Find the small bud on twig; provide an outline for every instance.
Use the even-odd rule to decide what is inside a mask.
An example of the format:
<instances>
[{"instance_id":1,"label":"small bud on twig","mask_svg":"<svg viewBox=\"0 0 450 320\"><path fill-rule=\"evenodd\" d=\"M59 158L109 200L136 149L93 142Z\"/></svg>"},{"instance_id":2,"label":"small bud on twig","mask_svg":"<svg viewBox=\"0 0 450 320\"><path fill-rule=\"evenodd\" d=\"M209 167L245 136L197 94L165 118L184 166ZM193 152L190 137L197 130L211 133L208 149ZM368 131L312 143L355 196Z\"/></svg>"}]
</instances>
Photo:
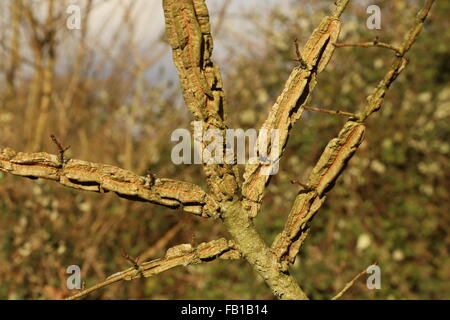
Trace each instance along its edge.
<instances>
[{"instance_id":1,"label":"small bud on twig","mask_svg":"<svg viewBox=\"0 0 450 320\"><path fill-rule=\"evenodd\" d=\"M50 136L52 140L55 144L57 147L59 152L61 165L64 165L65 161L64 158L64 154L69 148L70 150L70 146L64 147L62 145L58 140L54 134L51 134Z\"/></svg>"}]
</instances>

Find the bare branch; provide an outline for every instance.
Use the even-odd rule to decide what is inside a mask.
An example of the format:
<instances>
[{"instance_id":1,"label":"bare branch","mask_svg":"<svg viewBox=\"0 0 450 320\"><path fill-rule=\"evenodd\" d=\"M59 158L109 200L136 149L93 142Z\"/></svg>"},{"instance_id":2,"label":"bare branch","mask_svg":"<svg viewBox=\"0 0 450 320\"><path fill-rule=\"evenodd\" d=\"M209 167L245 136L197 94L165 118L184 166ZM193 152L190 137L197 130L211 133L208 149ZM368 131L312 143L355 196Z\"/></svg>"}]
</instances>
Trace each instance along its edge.
<instances>
[{"instance_id":1,"label":"bare branch","mask_svg":"<svg viewBox=\"0 0 450 320\"><path fill-rule=\"evenodd\" d=\"M433 4L434 4L435 0L426 0L424 5L418 13L415 19L415 22L413 26L406 35L402 43L401 48L402 55L406 54L414 43L422 30L426 19L430 11Z\"/></svg>"},{"instance_id":2,"label":"bare branch","mask_svg":"<svg viewBox=\"0 0 450 320\"><path fill-rule=\"evenodd\" d=\"M166 22L166 31L169 42L173 50L173 59L178 69L186 103L196 119L207 123L216 128L224 128L224 120L225 115L223 110L224 96L221 77L217 67L215 67L211 59L213 45L210 27L208 10L203 0L164 0L163 4Z\"/></svg>"},{"instance_id":3,"label":"bare branch","mask_svg":"<svg viewBox=\"0 0 450 320\"><path fill-rule=\"evenodd\" d=\"M164 258L154 260L140 264L128 269L110 276L106 280L80 292L68 298L70 300L79 299L99 289L114 283L125 280L129 281L137 278L153 276L178 266L185 266L197 264L214 260L218 258L227 259L240 259L240 254L237 250L233 249L233 242L222 238L220 239L202 243L194 248L189 244L182 244L168 249Z\"/></svg>"},{"instance_id":4,"label":"bare branch","mask_svg":"<svg viewBox=\"0 0 450 320\"><path fill-rule=\"evenodd\" d=\"M401 53L400 48L398 48L392 45L382 42L377 41L377 39L371 42L357 43L334 43L334 46L339 48L342 47L366 47L364 48L373 47L380 47L388 49L393 50L396 54L401 55Z\"/></svg>"},{"instance_id":5,"label":"bare branch","mask_svg":"<svg viewBox=\"0 0 450 320\"><path fill-rule=\"evenodd\" d=\"M372 95L367 98L368 104L364 107L364 112L358 115L357 120L353 119L346 122L338 137L329 142L309 177L308 185L313 190L300 191L293 204L283 231L275 239L272 245L272 249L281 261L285 261L288 265L294 262L296 256L307 236L312 219L326 199L326 193L331 190L335 182L363 140L365 127L362 123L368 116L380 109L386 93L394 81L407 65L408 61L403 55L407 52L418 36L434 0L427 0L423 8L419 11L414 25L408 33L400 49L402 56L397 56L391 68L380 82Z\"/></svg>"},{"instance_id":6,"label":"bare branch","mask_svg":"<svg viewBox=\"0 0 450 320\"><path fill-rule=\"evenodd\" d=\"M265 147L266 154L270 154L270 159L279 159L282 155L288 140L290 131L295 123L301 116L304 106L316 84L317 75L323 70L331 58L335 48L332 44L336 41L340 31L341 22L338 18L326 17L312 34L301 53L300 53L296 44L296 52L301 65L293 70L285 85L284 89L271 109L268 117L260 129L271 130L279 130L279 144L277 149L267 143ZM267 174L263 174L263 170L267 170L268 164L257 163L259 164L247 164L245 169L243 189L244 201L243 205L247 213L251 217L255 217L259 210L264 192L270 176ZM262 146L258 146L258 150L261 150ZM272 154L276 150L278 154Z\"/></svg>"},{"instance_id":7,"label":"bare branch","mask_svg":"<svg viewBox=\"0 0 450 320\"><path fill-rule=\"evenodd\" d=\"M359 123L352 121L348 121L337 137L329 142L316 165L313 169L306 185L310 187L301 191L296 198L282 233L278 235L274 241L272 248L279 259L293 263L304 238L300 237L301 233L308 229L310 221L321 206L325 200L327 192L331 189L342 171L364 138L365 126Z\"/></svg>"},{"instance_id":8,"label":"bare branch","mask_svg":"<svg viewBox=\"0 0 450 320\"><path fill-rule=\"evenodd\" d=\"M186 104L196 120L201 121L204 126L204 130L213 129L225 130L224 96L219 71L211 62L212 46L208 13L204 0L163 0L166 25L166 33L173 50L173 59L177 67ZM228 165L205 165L204 168L211 193L219 203L221 210L221 218L236 244L236 247L253 267L265 280L277 297L287 299L307 299L306 295L290 274L280 271L277 260L259 234L252 222L242 210L242 205L240 200L237 167Z\"/></svg>"},{"instance_id":9,"label":"bare branch","mask_svg":"<svg viewBox=\"0 0 450 320\"><path fill-rule=\"evenodd\" d=\"M341 291L332 298L331 299L331 300L335 300L339 299L355 284L357 280L367 272L367 268L366 268L356 275L352 280L347 283L346 284ZM376 263L372 265L377 265Z\"/></svg>"},{"instance_id":10,"label":"bare branch","mask_svg":"<svg viewBox=\"0 0 450 320\"><path fill-rule=\"evenodd\" d=\"M354 119L358 119L358 117L356 114L348 112L337 110L333 110L321 108L312 107L308 106L303 106L304 110L312 111L317 112L325 113L327 114L343 116L348 117Z\"/></svg>"},{"instance_id":11,"label":"bare branch","mask_svg":"<svg viewBox=\"0 0 450 320\"><path fill-rule=\"evenodd\" d=\"M0 149L0 170L18 176L22 176L34 179L41 178L55 181L64 186L82 190L101 193L111 191L124 198L134 201L144 201L175 209L180 208L189 213L206 217L214 217L218 215L218 206L215 200L208 195L198 186L192 183L163 178L150 179L146 177L139 176L130 171L113 166L72 159L62 164L58 156L42 152L36 153L17 153L11 149Z\"/></svg>"},{"instance_id":12,"label":"bare branch","mask_svg":"<svg viewBox=\"0 0 450 320\"><path fill-rule=\"evenodd\" d=\"M426 0L425 4L418 13L416 17L415 22L411 29L407 33L402 44L399 49L400 53L394 61L390 70L386 74L383 80L379 84L372 94L368 98L368 103L365 108L364 111L360 117L361 121L365 120L369 116L380 109L386 93L387 91L398 76L406 67L409 61L404 56L409 50L420 33L430 10L435 0Z\"/></svg>"}]
</instances>

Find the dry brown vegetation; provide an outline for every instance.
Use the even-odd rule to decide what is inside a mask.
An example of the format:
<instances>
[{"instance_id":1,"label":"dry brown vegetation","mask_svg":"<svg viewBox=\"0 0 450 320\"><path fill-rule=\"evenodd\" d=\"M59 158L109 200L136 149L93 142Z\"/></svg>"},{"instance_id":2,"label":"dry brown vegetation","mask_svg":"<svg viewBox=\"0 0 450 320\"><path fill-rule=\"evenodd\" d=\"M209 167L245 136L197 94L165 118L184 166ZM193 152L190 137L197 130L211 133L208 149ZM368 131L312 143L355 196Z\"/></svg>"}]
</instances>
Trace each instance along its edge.
<instances>
[{"instance_id":1,"label":"dry brown vegetation","mask_svg":"<svg viewBox=\"0 0 450 320\"><path fill-rule=\"evenodd\" d=\"M449 298L449 271L449 130L450 102L447 34L449 5L438 0L426 22L426 26L407 55L421 21L413 18L425 2L425 12L433 1L395 1L377 1L383 11L383 30L372 31L365 28L365 6L351 0L342 17L341 43L371 42L376 36L400 49L399 54L385 48L334 48L330 42L323 47L312 32L320 23L333 24L342 12L329 21L321 20L334 10L329 1L290 5L289 13L274 6L264 19L257 15L238 15L224 3L212 16L212 33L223 44L222 71L224 90L216 90L212 100L202 82L216 72L208 63L200 75L187 68L183 59L177 61L187 108L183 105L174 75L163 71L170 50L165 37L149 44L136 41L133 4L124 8L121 22L114 31L105 27L101 32L111 33L111 46L104 47L87 35L96 8L102 1L82 1L82 28L78 32L65 28L67 2L48 0L31 5L27 0L1 2L0 85L0 147L3 172L49 179L55 171L57 178L75 176L68 170L81 167L70 158L112 165L135 173L127 177L139 185L150 169L157 179L168 178L189 182L208 192L190 208L180 197L170 198L176 205L160 201L161 190L151 188L151 201L161 206L120 198L111 193L80 192L43 179L31 180L0 172L0 298L61 299L75 294L66 288L66 266L79 264L87 288L97 284L112 274L131 267L125 256L140 257L137 264L146 270L130 269L120 280L149 276L95 290L89 298L258 298L289 297L330 298L363 269L376 260L382 269L382 290L367 290L364 281L356 282L345 298ZM289 137L278 174L268 182L253 174L260 168L240 167L240 174L229 168L210 168L203 172L201 165L172 165L170 135L175 128L189 128L192 116L211 127L258 128L264 125L282 129ZM316 75L319 81L307 104L300 95L302 88L287 85L286 97L296 97L294 105L284 104L280 94L286 80L300 78L305 71L295 61L294 39L298 36L300 45L310 42L301 52L311 66L318 49L324 49L332 60L319 76L326 63L319 58L308 89L314 89ZM261 252L253 258L233 225L241 219L258 229L263 243L273 243L274 261L281 262L270 272L253 268ZM295 279L303 289L278 292L266 277L272 293L259 275ZM40 150L56 156L44 159L53 172L37 172L33 166L44 162L31 154ZM256 34L237 34L232 25L241 18L253 26ZM65 146L72 146L63 155L70 161L62 166L51 133ZM357 115L349 117L311 112L321 106ZM127 193L102 180L97 191L114 191L129 198ZM211 102L226 97L227 121ZM178 247L161 260L167 249L181 243L199 246L194 255L188 247ZM237 179L231 191L221 189L227 174ZM220 256L230 259L167 270L175 266L200 263ZM380 106L387 89L402 71L387 95L384 108L366 120ZM360 148L330 192L329 184L333 184L356 149ZM242 204L243 211L226 214L230 204ZM313 191L291 183L293 179L315 187ZM277 98L286 109L270 109ZM167 38L176 52L177 46L169 31ZM30 153L19 156L5 147ZM274 113L275 123L266 121L269 112ZM17 163L30 163L25 173ZM234 242L209 242L223 237ZM327 146L329 140L336 137L338 143ZM185 190L196 191L196 187L184 185ZM221 219L204 219L217 213ZM295 126L290 125L306 108ZM346 1L338 1L338 8L344 8ZM313 168L325 149L323 160ZM238 181L245 171L243 185ZM164 180L161 188L173 182ZM333 34L332 26L324 34ZM304 211L304 202L312 205ZM195 94L188 96L191 85ZM310 223L320 206L317 217Z\"/></svg>"}]
</instances>

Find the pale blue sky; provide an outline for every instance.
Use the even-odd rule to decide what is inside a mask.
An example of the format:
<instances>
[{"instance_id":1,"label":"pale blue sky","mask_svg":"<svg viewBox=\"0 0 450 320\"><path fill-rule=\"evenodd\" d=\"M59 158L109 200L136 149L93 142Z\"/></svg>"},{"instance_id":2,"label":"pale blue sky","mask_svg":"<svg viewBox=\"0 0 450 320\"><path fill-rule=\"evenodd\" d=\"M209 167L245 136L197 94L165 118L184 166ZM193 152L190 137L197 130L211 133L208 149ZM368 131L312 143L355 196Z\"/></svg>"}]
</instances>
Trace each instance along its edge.
<instances>
[{"instance_id":1,"label":"pale blue sky","mask_svg":"<svg viewBox=\"0 0 450 320\"><path fill-rule=\"evenodd\" d=\"M97 5L92 14L93 28L93 32L97 31L103 26L107 26L107 30L115 30L120 23L123 10L128 6L131 1L135 1L135 9L133 15L135 17L137 26L136 32L138 40L151 42L164 28L164 21L162 5L162 0L97 0ZM263 12L267 12L264 8L266 9L276 3L277 7L287 4L288 0L207 0L207 4L213 19L215 14L221 7L225 1L232 1L227 12L236 13L248 12L249 9L254 8L258 11L258 7ZM105 31L103 40L108 41L111 33ZM241 20L233 20L238 29ZM83 3L84 0L72 1L74 3Z\"/></svg>"}]
</instances>

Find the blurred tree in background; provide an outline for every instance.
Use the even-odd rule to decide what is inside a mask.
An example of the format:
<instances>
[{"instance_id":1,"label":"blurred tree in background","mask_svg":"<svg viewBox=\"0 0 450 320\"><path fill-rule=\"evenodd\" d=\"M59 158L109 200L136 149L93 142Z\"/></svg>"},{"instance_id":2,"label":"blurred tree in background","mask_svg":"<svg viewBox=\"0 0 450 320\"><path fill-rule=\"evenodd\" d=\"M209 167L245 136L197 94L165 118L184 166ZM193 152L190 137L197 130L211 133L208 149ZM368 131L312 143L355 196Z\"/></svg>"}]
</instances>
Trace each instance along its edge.
<instances>
[{"instance_id":1,"label":"blurred tree in background","mask_svg":"<svg viewBox=\"0 0 450 320\"><path fill-rule=\"evenodd\" d=\"M376 261L382 270L382 290L368 290L362 279L344 296L350 299L450 299L450 214L450 66L449 1L437 1L422 33L409 55L410 65L389 91L383 109L368 121L366 139L312 224L310 235L293 268L294 275L313 299L330 298L357 273ZM105 27L101 32L111 33L111 44L107 48L85 36L100 1L82 1L83 27L75 32L65 28L66 1L41 0L40 5L18 0L1 2L0 85L0 146L19 150L57 152L48 135L54 133L71 148L67 156L120 166L143 175L148 168L161 175L203 184L201 166L172 164L170 134L175 128L189 128L191 119L182 102L176 76L165 61L170 54L164 39L143 43L136 41L133 2L122 10L121 22L115 30ZM223 226L152 205L130 202L111 195L80 193L43 181L33 182L0 173L0 299L62 298L72 294L66 287L66 267L73 264L80 265L87 286L129 266L122 253L148 260L159 257L169 246L179 243L202 242L226 235ZM220 3L211 4L218 65L222 66L229 106L229 128L259 128L295 63L294 38L302 44L329 10L330 1L285 1L280 5L269 3L239 12ZM244 261L226 261L168 271L158 277L135 280L92 293L91 298L212 299L261 299L274 297L264 283ZM337 134L345 118L305 111L292 134L278 174L273 177L256 223L268 243L281 230L298 189L290 180L305 180L327 142ZM392 53L380 48L338 48L327 68L320 76L310 106L354 112L360 107L389 66ZM401 41L421 1L360 1L354 0L344 14L340 42L366 42L378 37L388 43ZM382 29L373 31L366 28L368 4L378 4L382 11ZM243 33L237 25L252 31Z\"/></svg>"}]
</instances>

